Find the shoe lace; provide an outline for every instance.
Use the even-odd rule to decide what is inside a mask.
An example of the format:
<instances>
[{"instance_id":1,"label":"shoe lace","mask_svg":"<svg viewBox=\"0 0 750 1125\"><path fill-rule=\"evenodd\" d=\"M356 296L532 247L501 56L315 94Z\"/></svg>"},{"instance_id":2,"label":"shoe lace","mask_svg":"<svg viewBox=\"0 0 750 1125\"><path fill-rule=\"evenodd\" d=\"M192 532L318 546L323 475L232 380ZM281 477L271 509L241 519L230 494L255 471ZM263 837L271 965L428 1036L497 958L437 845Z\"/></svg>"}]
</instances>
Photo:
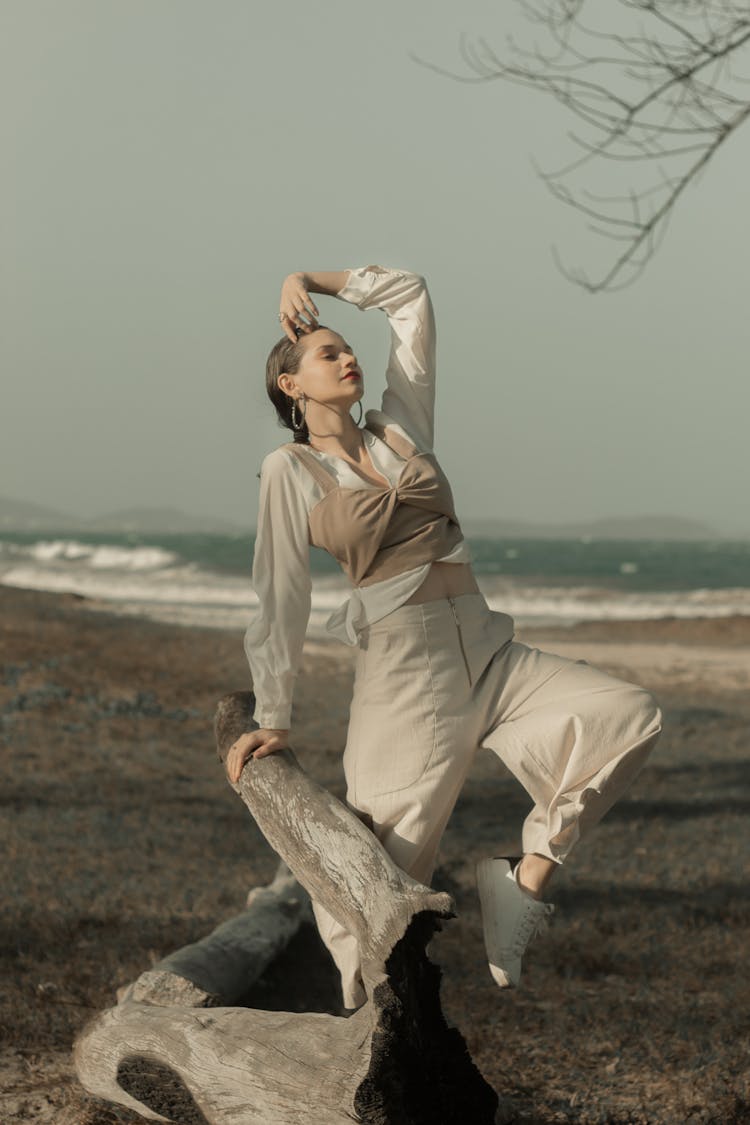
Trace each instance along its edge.
<instances>
[{"instance_id":1,"label":"shoe lace","mask_svg":"<svg viewBox=\"0 0 750 1125\"><path fill-rule=\"evenodd\" d=\"M515 956L521 956L529 942L536 936L549 928L549 918L554 910L554 905L549 903L539 903L540 909L530 904L519 918L510 943L510 952Z\"/></svg>"}]
</instances>

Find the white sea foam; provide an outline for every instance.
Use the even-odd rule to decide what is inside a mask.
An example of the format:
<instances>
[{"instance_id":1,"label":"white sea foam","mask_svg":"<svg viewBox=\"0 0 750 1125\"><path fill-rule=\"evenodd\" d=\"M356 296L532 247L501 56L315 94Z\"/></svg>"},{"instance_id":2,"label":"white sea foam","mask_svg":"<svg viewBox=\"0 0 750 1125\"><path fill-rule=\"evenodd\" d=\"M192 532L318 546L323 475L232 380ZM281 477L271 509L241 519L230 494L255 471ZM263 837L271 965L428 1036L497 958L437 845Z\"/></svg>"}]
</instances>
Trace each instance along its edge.
<instances>
[{"instance_id":1,"label":"white sea foam","mask_svg":"<svg viewBox=\"0 0 750 1125\"><path fill-rule=\"evenodd\" d=\"M736 614L750 614L750 589L743 587L712 589L708 588L674 591L627 591L587 586L525 586L522 579L505 584L500 590L492 579L478 576L477 580L491 608L511 614L519 625L573 624L577 622L602 619L614 620L653 619L667 616L682 617L715 617Z\"/></svg>"},{"instance_id":2,"label":"white sea foam","mask_svg":"<svg viewBox=\"0 0 750 1125\"><path fill-rule=\"evenodd\" d=\"M25 545L0 540L0 583L9 586L74 593L105 603L109 612L147 617L169 623L217 628L244 629L257 606L249 571L246 576L211 571L158 547L89 544L56 538ZM521 578L478 573L477 581L491 608L511 614L518 627L573 624L582 621L601 619L617 620L750 614L750 589L744 587L671 591L629 591L594 585L565 586L532 584ZM324 635L327 616L345 600L350 588L343 575L314 575L309 634Z\"/></svg>"},{"instance_id":3,"label":"white sea foam","mask_svg":"<svg viewBox=\"0 0 750 1125\"><path fill-rule=\"evenodd\" d=\"M127 547L117 545L84 543L76 540L55 539L51 540L41 540L29 545L22 545L3 542L0 557L27 557L42 563L57 561L75 561L84 560L89 567L101 569L155 570L177 561L178 556L174 553L158 547L149 546Z\"/></svg>"}]
</instances>

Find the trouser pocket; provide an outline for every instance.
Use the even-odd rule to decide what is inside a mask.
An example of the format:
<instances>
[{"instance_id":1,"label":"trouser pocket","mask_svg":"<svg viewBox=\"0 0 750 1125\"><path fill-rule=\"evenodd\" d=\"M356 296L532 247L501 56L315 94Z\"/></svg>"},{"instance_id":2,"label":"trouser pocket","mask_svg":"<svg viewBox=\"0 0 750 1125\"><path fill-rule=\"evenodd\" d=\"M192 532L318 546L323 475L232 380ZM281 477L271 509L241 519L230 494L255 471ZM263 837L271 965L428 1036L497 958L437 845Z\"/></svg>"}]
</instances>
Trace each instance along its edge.
<instances>
[{"instance_id":1,"label":"trouser pocket","mask_svg":"<svg viewBox=\"0 0 750 1125\"><path fill-rule=\"evenodd\" d=\"M343 762L348 786L358 805L365 796L377 796L407 788L418 781L427 767L434 751L436 735L436 709L429 653L423 629L372 633L365 655L357 663L349 726Z\"/></svg>"},{"instance_id":2,"label":"trouser pocket","mask_svg":"<svg viewBox=\"0 0 750 1125\"><path fill-rule=\"evenodd\" d=\"M475 685L497 653L504 649L514 638L514 619L508 614L498 611L489 610L477 618L470 618L461 622L461 638L471 684Z\"/></svg>"}]
</instances>

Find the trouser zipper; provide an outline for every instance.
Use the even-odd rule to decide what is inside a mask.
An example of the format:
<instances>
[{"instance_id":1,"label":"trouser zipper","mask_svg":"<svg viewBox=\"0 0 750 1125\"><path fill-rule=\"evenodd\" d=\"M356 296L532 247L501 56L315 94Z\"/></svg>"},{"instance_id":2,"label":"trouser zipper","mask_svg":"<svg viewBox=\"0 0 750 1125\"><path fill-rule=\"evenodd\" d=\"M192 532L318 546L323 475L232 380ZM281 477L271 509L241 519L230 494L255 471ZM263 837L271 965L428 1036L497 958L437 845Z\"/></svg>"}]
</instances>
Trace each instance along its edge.
<instances>
[{"instance_id":1,"label":"trouser zipper","mask_svg":"<svg viewBox=\"0 0 750 1125\"><path fill-rule=\"evenodd\" d=\"M457 630L459 642L461 650L467 673L469 685L471 686L472 682L471 677L471 673L464 645L460 622L456 611L454 598L449 597L448 600L450 603L454 618Z\"/></svg>"}]
</instances>

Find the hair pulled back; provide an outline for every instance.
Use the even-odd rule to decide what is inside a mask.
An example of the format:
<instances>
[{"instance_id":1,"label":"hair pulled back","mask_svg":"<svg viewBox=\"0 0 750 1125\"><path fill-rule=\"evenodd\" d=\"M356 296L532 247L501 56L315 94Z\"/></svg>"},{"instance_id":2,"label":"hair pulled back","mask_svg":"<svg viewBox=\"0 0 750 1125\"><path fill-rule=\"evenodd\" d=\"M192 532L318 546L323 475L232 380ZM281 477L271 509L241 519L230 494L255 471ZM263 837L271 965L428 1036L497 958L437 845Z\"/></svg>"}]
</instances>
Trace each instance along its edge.
<instances>
[{"instance_id":1,"label":"hair pulled back","mask_svg":"<svg viewBox=\"0 0 750 1125\"><path fill-rule=\"evenodd\" d=\"M301 335L293 342L285 334L274 346L269 354L266 364L266 388L268 396L276 409L279 425L292 431L294 442L309 444L309 432L305 422L298 431L292 424L292 409L294 400L279 387L277 380L282 371L293 375L297 372L304 352ZM298 408L297 413L298 417L303 412ZM325 328L325 325L319 324L317 328Z\"/></svg>"}]
</instances>

